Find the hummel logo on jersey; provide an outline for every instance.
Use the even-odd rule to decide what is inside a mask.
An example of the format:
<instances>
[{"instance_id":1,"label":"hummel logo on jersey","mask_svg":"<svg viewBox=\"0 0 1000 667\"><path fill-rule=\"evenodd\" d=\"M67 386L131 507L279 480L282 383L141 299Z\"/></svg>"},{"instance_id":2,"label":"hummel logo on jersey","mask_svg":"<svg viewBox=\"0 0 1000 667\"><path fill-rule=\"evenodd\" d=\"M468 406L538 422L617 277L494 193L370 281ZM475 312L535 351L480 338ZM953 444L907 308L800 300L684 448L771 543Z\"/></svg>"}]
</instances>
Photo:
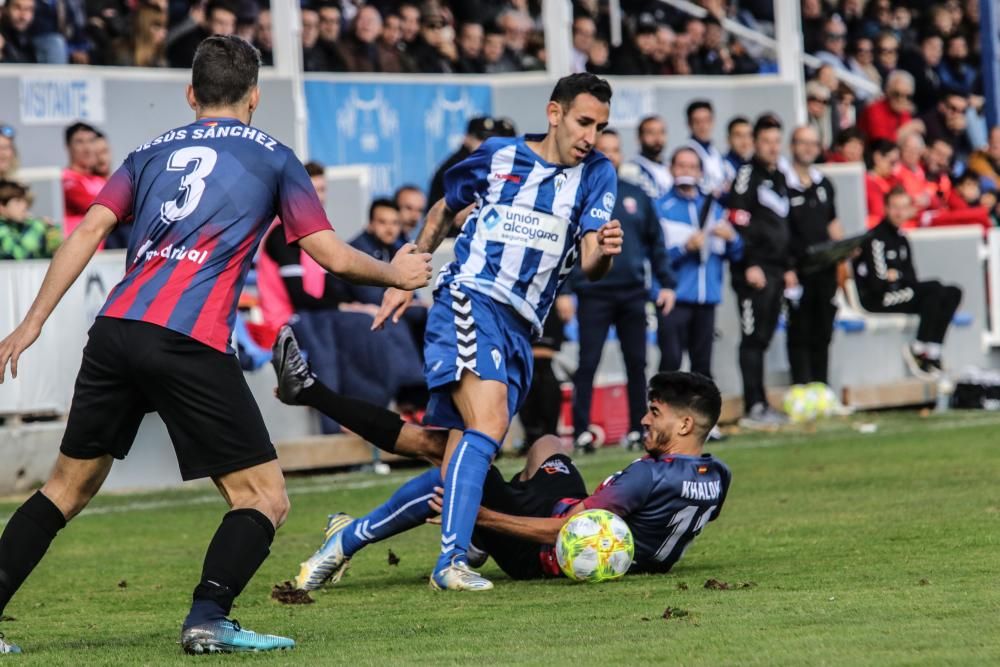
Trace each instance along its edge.
<instances>
[{"instance_id":1,"label":"hummel logo on jersey","mask_svg":"<svg viewBox=\"0 0 1000 667\"><path fill-rule=\"evenodd\" d=\"M514 174L508 173L504 174L496 173L491 175L495 178L517 184L520 184L522 180L520 176Z\"/></svg>"},{"instance_id":2,"label":"hummel logo on jersey","mask_svg":"<svg viewBox=\"0 0 1000 667\"><path fill-rule=\"evenodd\" d=\"M490 352L495 365L496 369L499 370L502 362L502 356L498 349L494 349Z\"/></svg>"},{"instance_id":3,"label":"hummel logo on jersey","mask_svg":"<svg viewBox=\"0 0 1000 667\"><path fill-rule=\"evenodd\" d=\"M486 215L483 220L484 224L487 229L491 230L495 228L502 218L495 208L492 208Z\"/></svg>"},{"instance_id":4,"label":"hummel logo on jersey","mask_svg":"<svg viewBox=\"0 0 1000 667\"><path fill-rule=\"evenodd\" d=\"M570 471L567 465L561 459L550 459L544 463L540 468L549 475L556 474L570 474Z\"/></svg>"}]
</instances>

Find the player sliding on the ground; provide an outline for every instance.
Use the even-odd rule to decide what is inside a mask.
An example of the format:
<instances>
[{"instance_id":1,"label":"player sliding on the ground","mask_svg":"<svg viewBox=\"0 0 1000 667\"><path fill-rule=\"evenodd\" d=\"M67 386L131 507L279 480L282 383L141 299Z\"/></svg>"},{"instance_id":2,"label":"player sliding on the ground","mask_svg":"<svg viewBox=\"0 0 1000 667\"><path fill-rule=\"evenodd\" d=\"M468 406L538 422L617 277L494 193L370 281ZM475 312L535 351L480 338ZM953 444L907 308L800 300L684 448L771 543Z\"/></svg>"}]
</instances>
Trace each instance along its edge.
<instances>
[{"instance_id":1,"label":"player sliding on the ground","mask_svg":"<svg viewBox=\"0 0 1000 667\"><path fill-rule=\"evenodd\" d=\"M629 572L667 572L708 522L719 516L730 484L731 474L723 462L703 452L704 441L721 413L721 397L712 380L692 373L672 372L655 375L648 385L648 411L642 421L645 430L644 447L647 454L607 480L589 497L582 478L554 435L541 438L529 448L524 470L506 483L495 466L488 469L473 543L514 579L560 576L553 548L561 526L573 515L587 509L606 509L622 517L631 529L635 542L635 561ZM438 466L445 452L447 433L403 423L398 414L333 392L313 377L288 326L283 328L276 343L274 361L279 381L278 396L285 403L307 405L321 411L384 450L416 458L423 457ZM433 487L440 473L435 467L404 484L386 503L358 520L343 514L331 515L323 545L301 568L295 582L298 588L317 589L327 581L338 582L355 554L364 547L422 524L442 507Z\"/></svg>"},{"instance_id":2,"label":"player sliding on the ground","mask_svg":"<svg viewBox=\"0 0 1000 667\"><path fill-rule=\"evenodd\" d=\"M291 648L293 640L250 632L227 618L234 601L266 558L277 527L284 521L289 507L283 476L262 418L229 344L239 295L257 246L276 214L283 220L287 241L297 243L323 267L348 279L414 290L430 281L429 255L403 248L390 265L377 261L340 241L332 230L304 168L291 150L249 124L261 97L257 86L260 53L241 38L216 36L203 40L196 53L186 99L198 118L191 124L168 132L131 152L100 194L82 222L56 254L37 297L21 325L0 344L0 383L9 360L13 377L17 377L19 356L35 341L52 311L114 226L133 220L125 276L112 292L89 334L58 459L47 483L15 512L0 538L0 612L41 559L58 531L83 509L100 488L114 461L126 457L145 413L156 410L167 426L184 480L211 477L231 507L211 541L181 636L182 648L191 653ZM0 654L16 649L0 639Z\"/></svg>"},{"instance_id":3,"label":"player sliding on the ground","mask_svg":"<svg viewBox=\"0 0 1000 667\"><path fill-rule=\"evenodd\" d=\"M429 582L437 590L489 590L493 584L469 569L467 555L486 474L514 415L518 412L530 386L532 371L531 337L540 332L560 286L580 256L583 272L592 280L604 276L623 246L621 225L610 219L617 190L617 178L610 161L592 148L609 118L611 89L607 82L591 74L575 74L558 80L547 106L548 134L486 140L479 149L444 175L445 197L432 207L416 244L421 252L433 252L454 225L456 214L472 206L455 246L456 260L441 273L428 319L425 337L425 375L431 396L425 420L428 425L452 429L442 467L443 482L430 476L409 489L412 501L427 495L438 485L444 486L441 551ZM392 289L387 290L372 328L379 327L390 317L398 321L413 295Z\"/></svg>"}]
</instances>

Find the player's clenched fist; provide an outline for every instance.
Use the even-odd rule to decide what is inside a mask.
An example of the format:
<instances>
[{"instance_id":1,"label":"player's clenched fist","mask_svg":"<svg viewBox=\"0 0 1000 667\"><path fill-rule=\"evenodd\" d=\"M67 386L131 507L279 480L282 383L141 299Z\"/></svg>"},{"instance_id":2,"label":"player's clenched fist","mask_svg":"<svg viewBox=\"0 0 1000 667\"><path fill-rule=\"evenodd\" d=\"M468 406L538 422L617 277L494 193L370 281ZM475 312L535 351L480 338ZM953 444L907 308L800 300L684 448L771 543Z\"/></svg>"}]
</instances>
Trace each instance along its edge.
<instances>
[{"instance_id":1,"label":"player's clenched fist","mask_svg":"<svg viewBox=\"0 0 1000 667\"><path fill-rule=\"evenodd\" d=\"M612 220L600 227L597 233L599 246L603 254L607 256L613 256L621 254L624 237L624 233L619 220Z\"/></svg>"},{"instance_id":2,"label":"player's clenched fist","mask_svg":"<svg viewBox=\"0 0 1000 667\"><path fill-rule=\"evenodd\" d=\"M430 281L432 276L431 253L417 253L415 244L409 243L401 247L392 260L392 265L396 270L397 276L396 287L405 290L413 290L426 286Z\"/></svg>"}]
</instances>

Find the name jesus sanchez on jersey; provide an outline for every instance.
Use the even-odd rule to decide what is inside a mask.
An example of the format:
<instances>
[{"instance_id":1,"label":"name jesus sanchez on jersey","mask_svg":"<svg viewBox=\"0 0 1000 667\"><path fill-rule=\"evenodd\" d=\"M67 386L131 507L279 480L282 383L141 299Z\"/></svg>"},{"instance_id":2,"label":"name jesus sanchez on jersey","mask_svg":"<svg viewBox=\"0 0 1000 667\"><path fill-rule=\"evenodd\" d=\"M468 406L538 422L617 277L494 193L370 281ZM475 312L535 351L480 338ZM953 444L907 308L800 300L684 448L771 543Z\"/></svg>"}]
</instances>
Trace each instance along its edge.
<instances>
[{"instance_id":1,"label":"name jesus sanchez on jersey","mask_svg":"<svg viewBox=\"0 0 1000 667\"><path fill-rule=\"evenodd\" d=\"M174 141L231 138L239 138L254 142L273 152L278 144L278 142L263 132L251 126L208 123L206 127L186 128L174 129L136 148L134 152L140 152L162 144Z\"/></svg>"}]
</instances>

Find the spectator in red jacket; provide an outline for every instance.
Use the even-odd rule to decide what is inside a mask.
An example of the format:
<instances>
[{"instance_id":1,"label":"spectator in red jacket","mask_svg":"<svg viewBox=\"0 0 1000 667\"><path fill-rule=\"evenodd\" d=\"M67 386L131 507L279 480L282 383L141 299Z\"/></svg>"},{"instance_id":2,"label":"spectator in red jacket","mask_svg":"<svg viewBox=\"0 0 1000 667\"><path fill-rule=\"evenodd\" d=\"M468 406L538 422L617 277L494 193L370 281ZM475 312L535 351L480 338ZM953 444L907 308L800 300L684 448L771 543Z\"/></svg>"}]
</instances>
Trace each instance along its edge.
<instances>
[{"instance_id":1,"label":"spectator in red jacket","mask_svg":"<svg viewBox=\"0 0 1000 667\"><path fill-rule=\"evenodd\" d=\"M64 236L68 237L81 221L95 198L104 186L108 179L93 173L97 163L97 151L95 146L98 136L97 130L88 124L78 122L68 127L65 132L65 139L70 165L62 172L62 182L64 197Z\"/></svg>"},{"instance_id":2,"label":"spectator in red jacket","mask_svg":"<svg viewBox=\"0 0 1000 667\"><path fill-rule=\"evenodd\" d=\"M878 225L885 216L885 198L897 183L893 173L900 158L899 148L892 142L881 138L871 145L869 170L865 179L867 211L867 227L871 229Z\"/></svg>"},{"instance_id":3,"label":"spectator in red jacket","mask_svg":"<svg viewBox=\"0 0 1000 667\"><path fill-rule=\"evenodd\" d=\"M992 226L990 216L990 210L996 203L995 195L987 193L988 200L984 201L980 186L979 176L967 170L963 175L958 178L947 199L947 207L939 210L927 211L920 217L921 225L940 226L977 225L983 226L984 236Z\"/></svg>"},{"instance_id":4,"label":"spectator in red jacket","mask_svg":"<svg viewBox=\"0 0 1000 667\"><path fill-rule=\"evenodd\" d=\"M911 74L902 70L895 70L888 75L885 90L887 96L867 106L862 114L858 124L859 128L870 142L883 139L895 142L900 129L912 121L912 115L914 91L914 80Z\"/></svg>"},{"instance_id":5,"label":"spectator in red jacket","mask_svg":"<svg viewBox=\"0 0 1000 667\"><path fill-rule=\"evenodd\" d=\"M933 196L940 202L947 202L952 189L952 184L950 176L952 160L954 154L954 150L949 142L941 137L931 141L924 154L923 163L925 174L928 182L934 189Z\"/></svg>"},{"instance_id":6,"label":"spectator in red jacket","mask_svg":"<svg viewBox=\"0 0 1000 667\"><path fill-rule=\"evenodd\" d=\"M928 181L921 161L926 149L922 135L912 131L900 136L898 143L900 151L900 159L893 171L893 176L910 196L918 215L928 209L939 208L944 205L943 200L935 200L932 196L933 188Z\"/></svg>"}]
</instances>

